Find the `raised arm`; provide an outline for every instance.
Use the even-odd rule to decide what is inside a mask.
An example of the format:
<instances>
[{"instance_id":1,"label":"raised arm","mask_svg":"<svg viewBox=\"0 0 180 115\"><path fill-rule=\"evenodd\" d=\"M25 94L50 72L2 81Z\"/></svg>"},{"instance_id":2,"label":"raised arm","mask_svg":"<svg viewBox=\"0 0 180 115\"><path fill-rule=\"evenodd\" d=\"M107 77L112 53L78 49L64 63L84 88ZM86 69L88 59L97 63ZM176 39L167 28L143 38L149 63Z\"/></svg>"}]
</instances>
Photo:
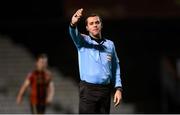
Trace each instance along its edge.
<instances>
[{"instance_id":1,"label":"raised arm","mask_svg":"<svg viewBox=\"0 0 180 115\"><path fill-rule=\"evenodd\" d=\"M80 48L82 45L84 41L82 36L81 35L78 31L77 26L77 24L80 20L82 16L83 9L81 8L82 9L78 9L74 15L73 15L70 23L69 32L72 39L77 48Z\"/></svg>"},{"instance_id":2,"label":"raised arm","mask_svg":"<svg viewBox=\"0 0 180 115\"><path fill-rule=\"evenodd\" d=\"M29 85L30 85L29 76L25 79L25 80L22 86L21 87L19 92L17 96L16 102L17 104L21 104L22 100L22 98Z\"/></svg>"}]
</instances>

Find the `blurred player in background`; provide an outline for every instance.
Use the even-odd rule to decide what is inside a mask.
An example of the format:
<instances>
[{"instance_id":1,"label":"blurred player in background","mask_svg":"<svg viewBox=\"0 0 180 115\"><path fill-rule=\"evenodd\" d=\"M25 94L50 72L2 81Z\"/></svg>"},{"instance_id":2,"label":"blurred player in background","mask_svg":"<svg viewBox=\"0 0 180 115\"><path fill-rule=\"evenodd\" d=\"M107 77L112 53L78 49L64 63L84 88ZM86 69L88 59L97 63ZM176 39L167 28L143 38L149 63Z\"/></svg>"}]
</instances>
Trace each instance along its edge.
<instances>
[{"instance_id":1,"label":"blurred player in background","mask_svg":"<svg viewBox=\"0 0 180 115\"><path fill-rule=\"evenodd\" d=\"M52 76L50 72L47 68L48 64L48 59L46 55L45 54L41 54L37 57L36 62L36 66L35 70L34 70L28 74L28 75L20 89L20 90L17 96L17 104L20 104L22 101L23 96L26 90L30 87L30 98L31 112L34 114L44 114L46 109L46 105L50 104L52 101L54 94L54 85L52 80Z\"/></svg>"}]
</instances>

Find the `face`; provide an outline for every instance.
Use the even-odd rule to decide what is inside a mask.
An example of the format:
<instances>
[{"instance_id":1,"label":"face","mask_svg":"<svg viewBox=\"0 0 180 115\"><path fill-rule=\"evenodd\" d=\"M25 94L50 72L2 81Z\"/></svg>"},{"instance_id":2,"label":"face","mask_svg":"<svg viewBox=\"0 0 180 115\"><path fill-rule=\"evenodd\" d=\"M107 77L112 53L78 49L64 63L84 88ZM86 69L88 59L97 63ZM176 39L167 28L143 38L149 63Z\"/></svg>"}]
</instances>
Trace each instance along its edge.
<instances>
[{"instance_id":1,"label":"face","mask_svg":"<svg viewBox=\"0 0 180 115\"><path fill-rule=\"evenodd\" d=\"M86 27L87 31L89 31L90 34L96 37L98 37L101 33L102 26L100 18L97 16L93 16L95 17L88 17L87 19L87 23Z\"/></svg>"},{"instance_id":2,"label":"face","mask_svg":"<svg viewBox=\"0 0 180 115\"><path fill-rule=\"evenodd\" d=\"M42 70L46 69L48 64L47 63L47 58L39 58L36 63L37 68L38 70Z\"/></svg>"}]
</instances>

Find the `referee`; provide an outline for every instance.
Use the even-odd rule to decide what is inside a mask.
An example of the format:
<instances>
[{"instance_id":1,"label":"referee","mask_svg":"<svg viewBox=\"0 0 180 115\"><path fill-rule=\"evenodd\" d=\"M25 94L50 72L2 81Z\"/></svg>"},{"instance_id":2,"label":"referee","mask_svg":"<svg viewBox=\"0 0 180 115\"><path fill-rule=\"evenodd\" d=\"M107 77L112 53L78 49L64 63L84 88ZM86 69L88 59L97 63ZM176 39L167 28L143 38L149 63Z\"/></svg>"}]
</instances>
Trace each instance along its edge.
<instances>
[{"instance_id":1,"label":"referee","mask_svg":"<svg viewBox=\"0 0 180 115\"><path fill-rule=\"evenodd\" d=\"M79 66L80 76L81 81L80 82L80 86L79 97L80 95L79 104L79 113L87 113L85 114L94 113L100 113L109 114L110 112L111 85L112 87L112 84L115 89L114 100L115 106L119 105L120 101L122 97L122 87L120 75L120 69L119 62L115 49L114 43L111 41L105 38L101 35L102 23L102 21L99 15L95 14L89 15L86 20L86 28L89 33L89 35L80 34L77 28L77 24L80 20L82 16L83 9L82 8L78 10L75 13L72 17L69 28L70 35L78 51Z\"/></svg>"}]
</instances>

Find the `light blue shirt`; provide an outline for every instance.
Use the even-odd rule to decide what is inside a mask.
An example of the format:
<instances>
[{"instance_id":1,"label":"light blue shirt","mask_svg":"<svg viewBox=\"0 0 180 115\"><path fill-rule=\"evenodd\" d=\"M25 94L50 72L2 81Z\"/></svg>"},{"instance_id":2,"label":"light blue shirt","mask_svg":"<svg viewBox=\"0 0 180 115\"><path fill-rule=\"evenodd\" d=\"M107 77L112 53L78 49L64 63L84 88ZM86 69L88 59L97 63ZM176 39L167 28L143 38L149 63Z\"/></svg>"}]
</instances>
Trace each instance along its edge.
<instances>
[{"instance_id":1,"label":"light blue shirt","mask_svg":"<svg viewBox=\"0 0 180 115\"><path fill-rule=\"evenodd\" d=\"M79 33L77 28L73 27L70 26L69 29L70 35L74 43L77 48L78 52L79 70L80 74L80 78L83 82L84 81L95 84L109 84L112 82L114 85L114 87L122 87L120 75L120 71L119 60L116 53L114 43L111 41L107 39L103 39L105 40L100 42L102 43L98 43L94 40L92 40L90 36L83 34L81 34Z\"/></svg>"}]
</instances>

